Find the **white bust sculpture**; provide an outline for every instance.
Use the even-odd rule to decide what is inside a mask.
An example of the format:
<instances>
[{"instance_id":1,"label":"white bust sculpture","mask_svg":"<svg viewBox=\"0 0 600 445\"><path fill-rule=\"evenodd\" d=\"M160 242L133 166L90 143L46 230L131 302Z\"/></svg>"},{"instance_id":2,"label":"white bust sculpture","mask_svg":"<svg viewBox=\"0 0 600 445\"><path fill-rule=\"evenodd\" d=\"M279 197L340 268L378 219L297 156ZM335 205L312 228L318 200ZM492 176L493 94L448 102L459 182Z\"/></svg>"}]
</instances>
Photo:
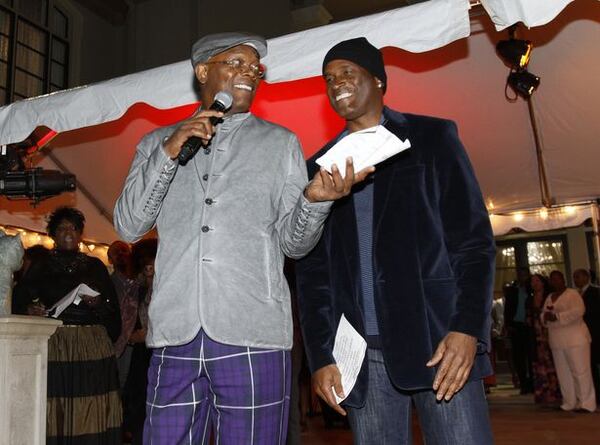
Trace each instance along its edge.
<instances>
[{"instance_id":1,"label":"white bust sculpture","mask_svg":"<svg viewBox=\"0 0 600 445\"><path fill-rule=\"evenodd\" d=\"M0 230L0 316L6 315L10 315L11 311L11 301L13 277L13 273L21 267L24 250L19 236L9 236Z\"/></svg>"}]
</instances>

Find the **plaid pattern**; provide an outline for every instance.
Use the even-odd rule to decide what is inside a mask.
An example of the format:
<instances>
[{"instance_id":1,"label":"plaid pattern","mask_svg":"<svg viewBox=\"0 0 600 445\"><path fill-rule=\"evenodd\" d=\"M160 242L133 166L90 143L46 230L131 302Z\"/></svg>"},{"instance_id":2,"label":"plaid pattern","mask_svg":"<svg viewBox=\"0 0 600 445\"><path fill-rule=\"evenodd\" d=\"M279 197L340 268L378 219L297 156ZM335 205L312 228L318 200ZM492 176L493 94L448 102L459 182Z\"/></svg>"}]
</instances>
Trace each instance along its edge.
<instances>
[{"instance_id":1,"label":"plaid pattern","mask_svg":"<svg viewBox=\"0 0 600 445\"><path fill-rule=\"evenodd\" d=\"M216 445L267 444L284 444L286 440L291 368L289 351L264 349L226 345L212 341L202 329L194 340L186 345L154 349L148 374L147 413L144 429L144 443L151 445L191 444L195 445L209 443L211 433Z\"/></svg>"}]
</instances>

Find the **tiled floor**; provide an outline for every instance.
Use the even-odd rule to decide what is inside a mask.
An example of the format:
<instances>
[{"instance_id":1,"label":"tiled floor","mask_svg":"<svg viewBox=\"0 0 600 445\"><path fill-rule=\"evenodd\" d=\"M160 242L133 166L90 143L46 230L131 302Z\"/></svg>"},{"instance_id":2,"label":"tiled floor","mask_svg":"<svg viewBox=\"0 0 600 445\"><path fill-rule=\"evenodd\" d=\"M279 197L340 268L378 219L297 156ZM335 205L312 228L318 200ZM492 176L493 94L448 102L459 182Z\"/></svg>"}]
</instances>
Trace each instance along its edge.
<instances>
[{"instance_id":1,"label":"tiled floor","mask_svg":"<svg viewBox=\"0 0 600 445\"><path fill-rule=\"evenodd\" d=\"M493 389L488 399L492 424L496 445L600 445L600 412L592 414L568 413L557 410L544 409L535 406L531 395L523 396L519 395L518 391L507 385L503 385ZM339 427L331 429L326 429L321 416L309 417L306 429L301 436L301 444L306 445L352 445L352 435L350 430ZM415 445L422 445L416 418L413 422L415 433Z\"/></svg>"}]
</instances>

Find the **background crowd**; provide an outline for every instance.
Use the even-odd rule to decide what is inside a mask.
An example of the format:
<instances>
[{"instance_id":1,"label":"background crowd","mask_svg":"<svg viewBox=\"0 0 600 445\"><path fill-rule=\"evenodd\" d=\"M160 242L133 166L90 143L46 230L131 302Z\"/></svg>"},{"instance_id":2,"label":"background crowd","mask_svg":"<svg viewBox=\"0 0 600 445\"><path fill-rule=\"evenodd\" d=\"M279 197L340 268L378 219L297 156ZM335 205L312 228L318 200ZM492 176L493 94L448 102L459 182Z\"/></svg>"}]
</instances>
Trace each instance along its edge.
<instances>
[{"instance_id":1,"label":"background crowd","mask_svg":"<svg viewBox=\"0 0 600 445\"><path fill-rule=\"evenodd\" d=\"M500 345L509 351L507 358L513 375L513 381L522 394L534 393L535 403L545 407L580 412L595 412L600 387L599 372L600 358L600 288L592 282L592 276L587 270L577 269L573 274L574 288L568 288L563 272L553 270L548 277L538 273L531 275L528 269L518 269L515 282L504 285L503 300L496 300L493 316L492 336L495 340L495 345Z\"/></svg>"},{"instance_id":2,"label":"background crowd","mask_svg":"<svg viewBox=\"0 0 600 445\"><path fill-rule=\"evenodd\" d=\"M47 432L49 444L62 442L67 437L82 436L98 439L105 443L142 443L148 366L151 352L144 346L148 323L148 307L151 300L155 258L158 246L157 238L148 238L131 245L122 241L113 242L108 251L111 274L100 260L81 253L79 247L86 219L78 209L62 207L57 209L49 216L47 230L55 242L53 250L37 245L26 250L21 270L16 274L12 305L14 313L50 317L54 304L81 282L100 293L97 297L83 295L79 305L72 304L57 317L64 323L51 338L49 344ZM492 363L498 354L505 352L515 387L523 394L533 394L535 403L545 408L579 412L595 412L600 388L600 290L587 270L577 269L573 274L574 288L568 288L563 273L555 270L547 276L519 268L516 281L504 285L502 298L496 299L492 310ZM294 337L294 379L288 444L300 443L300 432L308 413L321 411L329 428L342 419L324 404L317 407L311 394L299 330ZM288 281L294 282L293 264L286 264ZM489 386L495 383L493 376L486 381Z\"/></svg>"},{"instance_id":3,"label":"background crowd","mask_svg":"<svg viewBox=\"0 0 600 445\"><path fill-rule=\"evenodd\" d=\"M145 337L148 325L148 308L151 298L157 242L155 238L144 239L133 245L116 240L109 248L108 257L113 270L110 274L106 266L98 259L80 252L79 248L85 224L85 216L76 208L62 207L55 210L48 218L47 232L54 239L54 247L50 250L38 245L26 249L21 270L16 274L13 295L12 313L41 316L52 316L57 302L83 282L100 295L82 295L79 303L71 303L57 318L64 323L49 340L48 355L47 444L72 443L68 440L76 438L86 443L120 444L124 442L140 444L145 414L146 375L150 353L145 346Z\"/></svg>"}]
</instances>

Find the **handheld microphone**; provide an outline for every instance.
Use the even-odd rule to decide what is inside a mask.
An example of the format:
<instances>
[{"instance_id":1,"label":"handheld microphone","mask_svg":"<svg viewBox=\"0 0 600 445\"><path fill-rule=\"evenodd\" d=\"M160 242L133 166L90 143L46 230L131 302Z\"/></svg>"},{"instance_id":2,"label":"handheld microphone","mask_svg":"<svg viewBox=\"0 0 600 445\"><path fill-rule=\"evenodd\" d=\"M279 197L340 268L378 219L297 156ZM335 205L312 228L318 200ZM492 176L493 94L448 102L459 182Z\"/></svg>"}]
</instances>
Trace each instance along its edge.
<instances>
[{"instance_id":1,"label":"handheld microphone","mask_svg":"<svg viewBox=\"0 0 600 445\"><path fill-rule=\"evenodd\" d=\"M177 157L180 165L186 165L188 161L192 158L203 145L203 141L197 136L190 136L183 145ZM233 100L231 94L225 91L220 91L215 95L214 100L209 109L221 112L225 112L232 106ZM219 122L219 118L212 116L209 119L213 126Z\"/></svg>"}]
</instances>

